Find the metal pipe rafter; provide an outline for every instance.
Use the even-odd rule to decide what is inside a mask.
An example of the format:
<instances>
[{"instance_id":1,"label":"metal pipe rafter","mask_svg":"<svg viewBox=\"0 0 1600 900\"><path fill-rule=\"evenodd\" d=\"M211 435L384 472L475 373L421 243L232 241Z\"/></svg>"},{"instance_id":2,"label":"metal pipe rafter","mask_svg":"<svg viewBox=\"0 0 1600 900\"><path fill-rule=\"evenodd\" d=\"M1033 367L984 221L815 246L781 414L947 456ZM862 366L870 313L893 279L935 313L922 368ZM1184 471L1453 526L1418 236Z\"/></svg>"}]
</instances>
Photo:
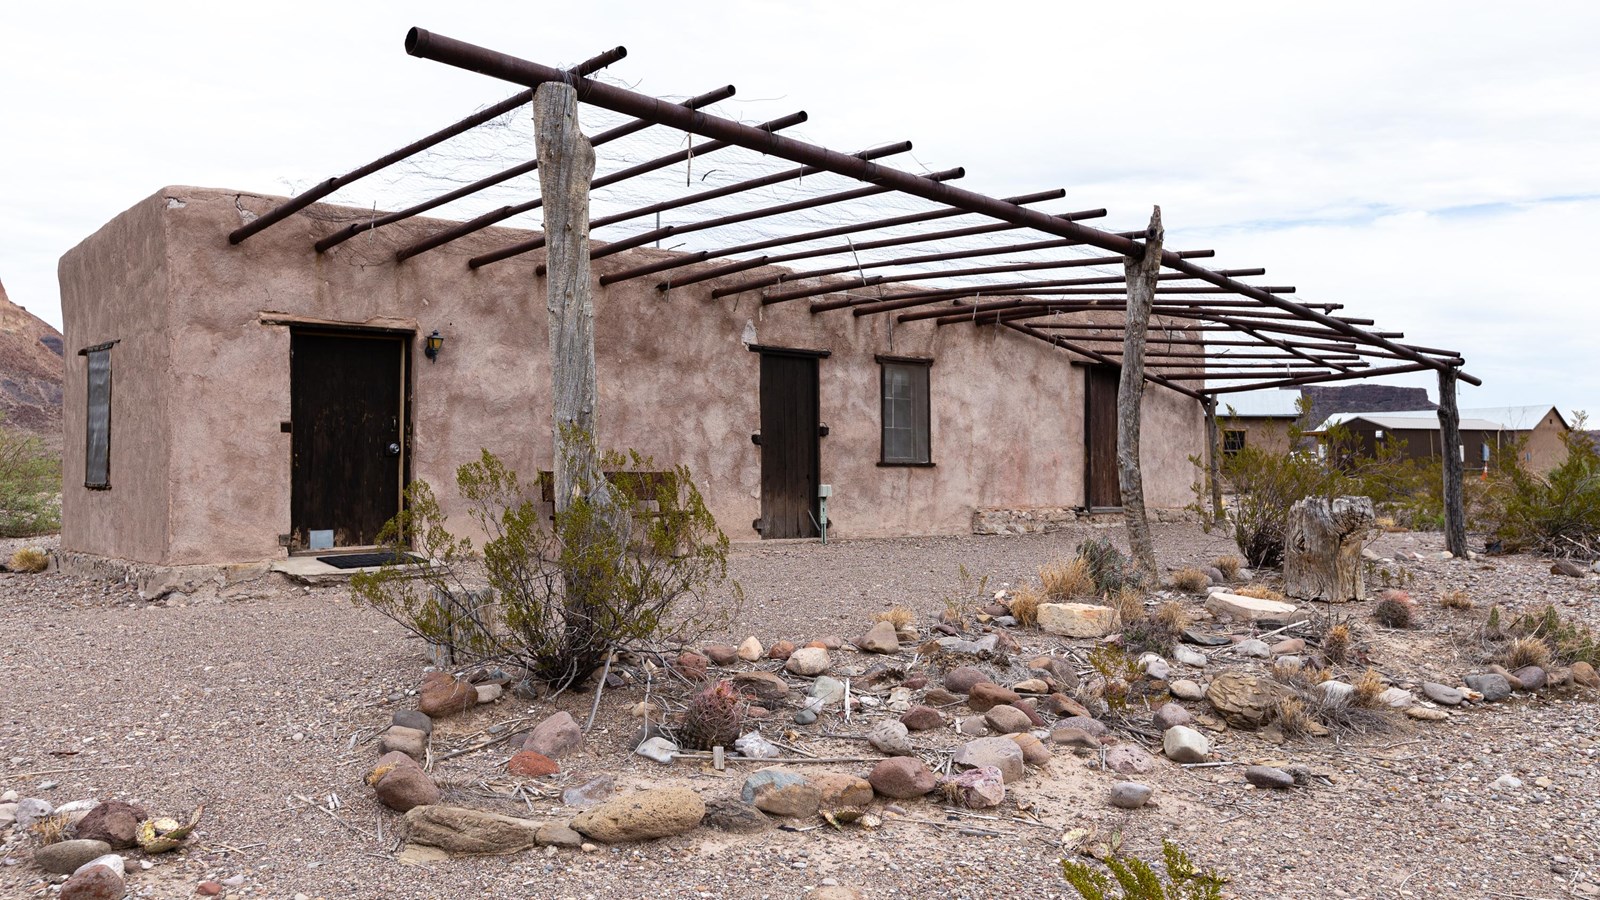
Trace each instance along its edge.
<instances>
[{"instance_id":1,"label":"metal pipe rafter","mask_svg":"<svg viewBox=\"0 0 1600 900\"><path fill-rule=\"evenodd\" d=\"M317 252L324 252L361 233L402 221L537 169L538 162L535 158L434 198L399 211L385 214L376 218L355 222L322 238L314 245ZM651 127L654 123L636 119L600 133L590 139L591 146L598 147ZM689 109L696 109L734 96L736 89L730 84L689 99L680 104Z\"/></svg>"},{"instance_id":2,"label":"metal pipe rafter","mask_svg":"<svg viewBox=\"0 0 1600 900\"><path fill-rule=\"evenodd\" d=\"M940 208L934 210L832 227L794 235L780 236L708 251L709 258L718 258L811 241L967 215L967 211L951 208ZM767 264L866 249L870 244L848 244L836 249L802 251L750 260L742 260L725 267L701 272L675 282L661 282L656 290L664 292L675 286L683 286ZM1004 222L948 231L885 239L869 243L880 246L921 242L1017 229L1021 227ZM1006 201L1024 205L1063 198L1066 192L1061 188L1010 198ZM1107 212L1103 209L1080 213L1059 214L1065 218L1092 218L1104 216Z\"/></svg>"},{"instance_id":3,"label":"metal pipe rafter","mask_svg":"<svg viewBox=\"0 0 1600 900\"><path fill-rule=\"evenodd\" d=\"M1010 323L1002 323L1005 327L1093 360L1110 365L1121 365L1118 361L1112 359L1097 351L1080 346L1053 335L1044 334L1024 325L1018 325ZM1144 377L1146 381L1157 384L1197 400L1203 400L1202 396L1196 391L1175 383L1156 373L1147 371Z\"/></svg>"},{"instance_id":4,"label":"metal pipe rafter","mask_svg":"<svg viewBox=\"0 0 1600 900\"><path fill-rule=\"evenodd\" d=\"M853 305L852 314L858 316L878 314L913 307L930 305L942 299L984 296L1002 296L1014 293L1060 289L1061 294L1072 294L1072 285L1113 285L1125 283L1125 276L1117 275L1090 278L1056 279L916 291L893 296L884 300ZM1265 274L1265 269L1237 269L1228 271L1247 276ZM1182 280L1189 276L1173 274L1157 275L1157 280ZM1104 291L1090 291L1091 294L1113 297L1123 296L1122 292ZM1170 293L1186 293L1184 288L1169 288ZM909 321L907 314L903 314L898 320Z\"/></svg>"},{"instance_id":5,"label":"metal pipe rafter","mask_svg":"<svg viewBox=\"0 0 1600 900\"><path fill-rule=\"evenodd\" d=\"M534 91L531 85L529 90L521 91L508 98L345 174L327 179L229 233L229 243L236 245L341 188L413 155L459 135L531 101ZM561 74L565 77L584 76L600 70L628 55L625 47L618 46L581 63Z\"/></svg>"},{"instance_id":6,"label":"metal pipe rafter","mask_svg":"<svg viewBox=\"0 0 1600 900\"><path fill-rule=\"evenodd\" d=\"M495 223L542 207L544 199L540 197L520 204L505 206L467 222L441 231L397 252L397 262L458 239ZM712 141L697 147L689 147L592 180L590 186L592 192L623 181L682 162L696 156L702 157L735 145L728 141ZM806 121L807 115L803 110L753 127L759 130L777 131Z\"/></svg>"},{"instance_id":7,"label":"metal pipe rafter","mask_svg":"<svg viewBox=\"0 0 1600 900\"><path fill-rule=\"evenodd\" d=\"M868 186L860 188L811 198L686 224L669 226L641 233L607 245L592 252L591 259L601 258L637 246L677 234L689 233L863 198L888 192L891 188L880 186ZM468 263L473 268L496 262L540 248L544 245L544 237L540 236L474 257ZM918 177L939 181L964 177L964 170L959 167Z\"/></svg>"}]
</instances>

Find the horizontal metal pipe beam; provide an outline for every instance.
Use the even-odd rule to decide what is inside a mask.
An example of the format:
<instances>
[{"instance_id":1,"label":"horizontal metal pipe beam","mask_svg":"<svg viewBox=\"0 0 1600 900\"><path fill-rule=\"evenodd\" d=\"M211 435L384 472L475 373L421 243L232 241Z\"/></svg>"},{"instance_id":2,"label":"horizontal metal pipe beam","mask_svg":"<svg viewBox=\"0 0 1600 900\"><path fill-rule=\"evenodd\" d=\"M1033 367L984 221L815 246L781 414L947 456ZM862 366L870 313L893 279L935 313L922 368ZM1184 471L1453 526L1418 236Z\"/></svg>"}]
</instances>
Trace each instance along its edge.
<instances>
[{"instance_id":1,"label":"horizontal metal pipe beam","mask_svg":"<svg viewBox=\"0 0 1600 900\"><path fill-rule=\"evenodd\" d=\"M836 293L870 285L936 280L945 278L977 276L1065 268L1117 265L1122 263L1123 257L1090 257L1011 263L989 266L950 270L898 273L879 276L867 276L842 283L837 282L769 295L762 298L763 306L825 294ZM851 305L848 300L817 304L831 309ZM714 298L737 292L728 289L713 292ZM1103 283L1106 279L1089 279L1083 283ZM878 304L864 304L861 309L875 308ZM1195 251L1205 255L1214 251Z\"/></svg>"},{"instance_id":2,"label":"horizontal metal pipe beam","mask_svg":"<svg viewBox=\"0 0 1600 900\"><path fill-rule=\"evenodd\" d=\"M952 230L889 238L856 244L851 243L760 258L761 262L743 261L713 270L707 270L673 282L661 282L656 290L664 291L767 264L777 264L794 260L861 251L883 247L940 240L1019 229L1016 225L997 223ZM709 256L717 258L834 237L966 215L967 211L951 208L941 209L840 226L793 235L782 236L711 251ZM1007 201L1023 205L1059 199L1065 195L1065 190L1057 189L1011 198ZM1057 215L1062 218L1083 219L1105 216L1105 209Z\"/></svg>"},{"instance_id":3,"label":"horizontal metal pipe beam","mask_svg":"<svg viewBox=\"0 0 1600 900\"><path fill-rule=\"evenodd\" d=\"M908 256L884 260L868 261L855 260L835 267L795 272L785 272L739 282L723 287L716 296L725 296L786 283L895 266L912 265L1057 249L1082 245L1070 239L1048 240ZM838 252L858 252L868 249L864 246L844 245ZM1195 254L1215 255L1214 251L1190 251Z\"/></svg>"},{"instance_id":4,"label":"horizontal metal pipe beam","mask_svg":"<svg viewBox=\"0 0 1600 900\"><path fill-rule=\"evenodd\" d=\"M461 134L532 100L532 89L521 92L354 170L326 180L283 203L259 217L230 232L229 243L236 245L341 188L397 162ZM625 57L627 50L619 46L602 53L562 73L563 77L584 76L591 74Z\"/></svg>"},{"instance_id":5,"label":"horizontal metal pipe beam","mask_svg":"<svg viewBox=\"0 0 1600 900\"><path fill-rule=\"evenodd\" d=\"M667 226L638 234L623 240L609 243L591 252L591 260L613 255L626 249L670 236L715 228L863 198L889 192L889 188L881 186L867 186L860 188L806 199L685 224ZM543 235L471 258L468 263L473 269L543 247L544 240ZM964 177L964 169L958 168L932 173L922 177L941 180Z\"/></svg>"},{"instance_id":6,"label":"horizontal metal pipe beam","mask_svg":"<svg viewBox=\"0 0 1600 900\"><path fill-rule=\"evenodd\" d=\"M1364 370L1357 372L1301 377L1245 385L1225 386L1205 389L1201 392L1210 396L1271 388L1287 387L1359 378L1364 379L1429 370L1434 366L1416 363L1409 363L1404 365Z\"/></svg>"},{"instance_id":7,"label":"horizontal metal pipe beam","mask_svg":"<svg viewBox=\"0 0 1600 900\"><path fill-rule=\"evenodd\" d=\"M1124 275L1091 278L1057 279L917 291L898 295L879 301L855 305L851 312L856 316L878 314L912 307L929 305L943 299L982 296L1002 296L1010 294L1046 290L1070 295L1075 292L1070 287L1077 285L1118 285L1126 283ZM1189 276L1168 273L1155 276L1159 280L1181 280ZM1265 269L1229 270L1244 275L1264 275ZM1123 292L1105 291L1092 291L1097 295L1103 293L1107 296L1122 296ZM1171 293L1184 293L1184 288L1172 288ZM903 315L900 321L910 321Z\"/></svg>"},{"instance_id":8,"label":"horizontal metal pipe beam","mask_svg":"<svg viewBox=\"0 0 1600 900\"><path fill-rule=\"evenodd\" d=\"M1001 323L1007 328L1099 362L1110 365L1120 365L1117 361L1089 348L1082 347L1053 335L1044 334L1024 325L1018 325L1010 323ZM1146 371L1143 379L1197 400L1204 399L1198 392L1169 380L1157 373Z\"/></svg>"},{"instance_id":9,"label":"horizontal metal pipe beam","mask_svg":"<svg viewBox=\"0 0 1600 900\"><path fill-rule=\"evenodd\" d=\"M524 162L422 203L372 219L353 223L338 231L325 236L314 245L317 252L324 252L361 233L402 221L537 169L537 159ZM598 147L651 127L653 123L637 119L600 133L590 139L592 147ZM733 97L737 90L730 84L684 101L681 105L689 109L696 109Z\"/></svg>"},{"instance_id":10,"label":"horizontal metal pipe beam","mask_svg":"<svg viewBox=\"0 0 1600 900\"><path fill-rule=\"evenodd\" d=\"M541 197L523 203L504 207L466 223L446 229L428 238L404 248L397 253L397 260L401 261L460 238L495 223L542 207L544 201ZM713 141L697 147L683 149L591 180L590 191L598 190L623 181L685 161L694 156L702 157L735 145L726 141ZM761 129L779 130L806 122L807 113L799 111L754 127ZM542 246L542 237L538 246Z\"/></svg>"}]
</instances>

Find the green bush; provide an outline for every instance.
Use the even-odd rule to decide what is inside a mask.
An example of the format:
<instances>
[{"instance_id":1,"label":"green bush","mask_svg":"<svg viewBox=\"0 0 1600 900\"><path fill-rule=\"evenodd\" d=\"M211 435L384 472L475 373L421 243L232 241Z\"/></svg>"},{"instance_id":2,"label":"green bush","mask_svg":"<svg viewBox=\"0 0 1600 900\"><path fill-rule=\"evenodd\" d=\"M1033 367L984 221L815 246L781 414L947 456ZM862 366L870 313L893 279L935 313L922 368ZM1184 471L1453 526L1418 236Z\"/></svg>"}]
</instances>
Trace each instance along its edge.
<instances>
[{"instance_id":1,"label":"green bush","mask_svg":"<svg viewBox=\"0 0 1600 900\"><path fill-rule=\"evenodd\" d=\"M1563 436L1568 458L1543 476L1527 471L1519 462L1520 453L1503 454L1489 486L1485 515L1490 531L1507 552L1530 551L1561 557L1575 557L1592 560L1600 556L1600 450L1583 431L1585 417L1580 413L1572 431Z\"/></svg>"},{"instance_id":2,"label":"green bush","mask_svg":"<svg viewBox=\"0 0 1600 900\"><path fill-rule=\"evenodd\" d=\"M25 537L56 532L60 527L60 498L62 473L60 459L36 436L0 426L0 537Z\"/></svg>"},{"instance_id":3,"label":"green bush","mask_svg":"<svg viewBox=\"0 0 1600 900\"><path fill-rule=\"evenodd\" d=\"M1162 840L1162 854L1166 877L1160 877L1151 865L1133 857L1110 856L1105 861L1111 877L1085 863L1068 860L1062 860L1064 877L1083 900L1182 900L1220 900L1224 879L1212 871L1199 872L1187 854L1170 840ZM1111 893L1115 888L1119 893L1115 896Z\"/></svg>"},{"instance_id":4,"label":"green bush","mask_svg":"<svg viewBox=\"0 0 1600 900\"><path fill-rule=\"evenodd\" d=\"M419 481L408 487L406 509L386 526L379 541L392 549L423 557L421 564L388 566L352 577L353 596L432 643L444 646L456 662L493 658L521 665L534 678L559 689L586 679L614 650L637 650L690 640L717 626L732 610L716 610L710 592L726 583L727 544L684 466L656 476L650 460L637 454L606 454L599 465L613 472L609 483L579 484L569 507L547 522L543 506L528 498L515 472L486 450L478 460L457 469L457 486L474 523L488 537L478 553L470 540L452 534L429 484ZM729 583L736 606L741 595L737 583Z\"/></svg>"},{"instance_id":5,"label":"green bush","mask_svg":"<svg viewBox=\"0 0 1600 900\"><path fill-rule=\"evenodd\" d=\"M1096 595L1102 597L1119 592L1124 586L1141 587L1141 580L1132 561L1107 539L1100 537L1094 537L1081 542L1076 549L1077 557L1084 562L1093 581Z\"/></svg>"}]
</instances>

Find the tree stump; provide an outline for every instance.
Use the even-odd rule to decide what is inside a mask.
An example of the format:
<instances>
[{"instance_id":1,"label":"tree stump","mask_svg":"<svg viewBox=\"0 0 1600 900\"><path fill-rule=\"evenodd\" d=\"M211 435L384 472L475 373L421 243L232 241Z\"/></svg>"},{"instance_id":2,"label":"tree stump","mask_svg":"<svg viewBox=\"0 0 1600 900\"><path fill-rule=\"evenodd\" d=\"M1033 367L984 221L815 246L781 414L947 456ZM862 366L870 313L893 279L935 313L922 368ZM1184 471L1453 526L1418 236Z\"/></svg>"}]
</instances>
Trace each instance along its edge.
<instances>
[{"instance_id":1,"label":"tree stump","mask_svg":"<svg viewBox=\"0 0 1600 900\"><path fill-rule=\"evenodd\" d=\"M1340 497L1336 499L1313 497L1298 501L1290 508L1284 565L1285 593L1290 597L1339 603L1364 599L1361 552L1364 540L1375 524L1375 512L1371 499L1366 497Z\"/></svg>"}]
</instances>

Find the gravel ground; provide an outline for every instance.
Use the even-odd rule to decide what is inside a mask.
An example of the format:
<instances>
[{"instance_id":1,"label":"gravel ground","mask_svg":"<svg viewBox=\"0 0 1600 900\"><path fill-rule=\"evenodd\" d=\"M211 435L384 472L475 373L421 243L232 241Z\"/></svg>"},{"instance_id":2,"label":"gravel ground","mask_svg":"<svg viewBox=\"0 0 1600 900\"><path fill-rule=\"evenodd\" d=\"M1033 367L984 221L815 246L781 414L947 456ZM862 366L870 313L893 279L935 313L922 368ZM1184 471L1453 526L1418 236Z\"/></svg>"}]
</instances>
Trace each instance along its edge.
<instances>
[{"instance_id":1,"label":"gravel ground","mask_svg":"<svg viewBox=\"0 0 1600 900\"><path fill-rule=\"evenodd\" d=\"M1390 734L1272 744L1257 733L1210 732L1215 758L1232 763L1295 762L1328 777L1325 784L1281 794L1247 788L1233 766L1187 769L1164 763L1143 780L1157 788L1156 805L1128 813L1104 802L1114 775L1065 750L1010 790L997 822L950 818L931 800L905 804L912 818L1002 832L989 838L890 817L883 828L730 835L706 829L649 844L404 866L392 858L402 818L379 807L360 779L372 762L372 740L420 679L424 658L396 625L351 603L345 590L258 582L243 597L148 603L124 586L48 574L0 576L0 788L61 803L85 797L130 799L170 815L207 805L201 829L184 850L128 865L133 897L190 898L201 880L245 876L224 896L277 898L660 897L798 898L835 882L869 897L1071 897L1059 870L1063 833L1080 827L1122 832L1125 850L1149 858L1167 836L1231 879L1225 895L1239 898L1358 897L1550 898L1600 895L1600 738L1592 692L1552 692L1407 726ZM994 590L1073 550L1083 532L1045 536L918 539L748 546L735 549L731 564L748 597L732 640L854 636L889 605L910 605L928 620L963 590L959 566ZM1492 602L1519 609L1554 601L1566 615L1600 627L1599 581L1552 577L1547 562L1525 557L1443 562L1439 535L1391 534L1373 546L1387 558L1417 550L1426 560L1400 562L1422 607L1420 628L1394 633L1370 625L1370 604L1350 604L1373 664L1403 687L1428 679L1452 683L1483 664L1474 624ZM682 763L666 768L627 754L639 687L606 692L585 751L553 778L555 788L610 771L621 788L677 783L714 798L737 794L740 776ZM509 800L502 745L436 765L448 800L538 818L564 817L557 790L541 802ZM509 698L437 725L434 750L475 743L499 724L509 734L561 708L585 719L593 695L570 694L537 705ZM50 897L55 883L30 863L28 838L13 831L0 839L0 897ZM1158 554L1167 564L1203 563L1231 547L1188 526L1157 526ZM861 754L866 745L812 730L766 733L828 753ZM1477 612L1442 610L1433 598L1457 587L1469 591ZM1030 651L1063 643L1040 633L1017 632ZM1523 779L1519 791L1490 788L1503 773ZM335 815L307 806L301 797L326 806L334 793L342 804ZM859 729L827 716L819 728ZM841 669L862 658L836 653ZM953 747L948 733L928 740Z\"/></svg>"}]
</instances>

